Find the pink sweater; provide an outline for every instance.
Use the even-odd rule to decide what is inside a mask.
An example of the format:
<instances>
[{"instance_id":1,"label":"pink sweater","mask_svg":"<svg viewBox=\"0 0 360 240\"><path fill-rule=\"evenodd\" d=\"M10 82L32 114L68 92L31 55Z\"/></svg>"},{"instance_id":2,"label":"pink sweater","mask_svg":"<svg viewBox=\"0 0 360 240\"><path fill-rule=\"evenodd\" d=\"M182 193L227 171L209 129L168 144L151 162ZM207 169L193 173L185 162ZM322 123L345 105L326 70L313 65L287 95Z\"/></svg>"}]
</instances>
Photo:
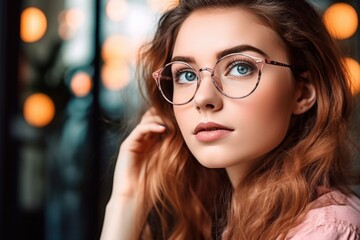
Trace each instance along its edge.
<instances>
[{"instance_id":1,"label":"pink sweater","mask_svg":"<svg viewBox=\"0 0 360 240\"><path fill-rule=\"evenodd\" d=\"M303 222L299 225L290 231L286 238L286 239L297 240L360 240L360 199L355 196L347 196L337 191L332 191L323 195L313 202L312 209L307 214Z\"/></svg>"}]
</instances>

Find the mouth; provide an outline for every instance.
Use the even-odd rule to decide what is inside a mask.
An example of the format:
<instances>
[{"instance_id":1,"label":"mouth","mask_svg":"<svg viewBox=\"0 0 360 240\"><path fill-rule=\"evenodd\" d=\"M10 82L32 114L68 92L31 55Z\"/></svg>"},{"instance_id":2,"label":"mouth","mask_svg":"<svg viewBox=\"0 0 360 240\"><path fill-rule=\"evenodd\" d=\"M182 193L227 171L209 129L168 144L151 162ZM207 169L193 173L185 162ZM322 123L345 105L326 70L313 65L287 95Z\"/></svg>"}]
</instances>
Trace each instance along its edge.
<instances>
[{"instance_id":1,"label":"mouth","mask_svg":"<svg viewBox=\"0 0 360 240\"><path fill-rule=\"evenodd\" d=\"M231 132L235 130L233 129L228 127L212 122L208 122L206 123L201 123L197 125L193 132L194 135L198 135L199 133L206 132L223 131L227 131Z\"/></svg>"}]
</instances>

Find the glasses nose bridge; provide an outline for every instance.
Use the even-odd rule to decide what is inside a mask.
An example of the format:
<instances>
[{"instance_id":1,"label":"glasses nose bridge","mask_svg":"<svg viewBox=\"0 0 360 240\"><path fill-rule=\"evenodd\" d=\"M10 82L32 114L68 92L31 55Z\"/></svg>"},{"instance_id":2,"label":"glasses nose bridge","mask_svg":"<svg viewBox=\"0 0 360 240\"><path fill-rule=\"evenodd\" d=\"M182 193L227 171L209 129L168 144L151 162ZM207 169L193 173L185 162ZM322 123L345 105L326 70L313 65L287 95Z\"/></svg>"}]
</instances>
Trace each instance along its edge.
<instances>
[{"instance_id":1,"label":"glasses nose bridge","mask_svg":"<svg viewBox=\"0 0 360 240\"><path fill-rule=\"evenodd\" d=\"M203 67L198 70L199 74L205 71L208 71L212 76L213 72L213 69L212 69L208 67Z\"/></svg>"},{"instance_id":2,"label":"glasses nose bridge","mask_svg":"<svg viewBox=\"0 0 360 240\"><path fill-rule=\"evenodd\" d=\"M200 74L206 71L210 73L211 80L213 77L213 69L208 67L203 67L198 70L199 80L199 85L201 81L203 78L204 77Z\"/></svg>"}]
</instances>

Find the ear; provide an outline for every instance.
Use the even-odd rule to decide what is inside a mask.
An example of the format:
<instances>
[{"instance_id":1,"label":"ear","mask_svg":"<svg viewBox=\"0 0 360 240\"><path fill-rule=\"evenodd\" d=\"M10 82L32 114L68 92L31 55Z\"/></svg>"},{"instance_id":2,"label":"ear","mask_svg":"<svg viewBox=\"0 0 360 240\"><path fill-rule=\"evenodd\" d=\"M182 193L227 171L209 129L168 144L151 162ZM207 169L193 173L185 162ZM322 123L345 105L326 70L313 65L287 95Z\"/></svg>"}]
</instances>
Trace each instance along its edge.
<instances>
[{"instance_id":1,"label":"ear","mask_svg":"<svg viewBox=\"0 0 360 240\"><path fill-rule=\"evenodd\" d=\"M296 80L295 87L295 100L292 113L295 115L299 115L304 113L310 109L315 103L317 98L316 97L316 92L315 87L311 80L309 78L309 72L305 72L300 75L300 79Z\"/></svg>"}]
</instances>

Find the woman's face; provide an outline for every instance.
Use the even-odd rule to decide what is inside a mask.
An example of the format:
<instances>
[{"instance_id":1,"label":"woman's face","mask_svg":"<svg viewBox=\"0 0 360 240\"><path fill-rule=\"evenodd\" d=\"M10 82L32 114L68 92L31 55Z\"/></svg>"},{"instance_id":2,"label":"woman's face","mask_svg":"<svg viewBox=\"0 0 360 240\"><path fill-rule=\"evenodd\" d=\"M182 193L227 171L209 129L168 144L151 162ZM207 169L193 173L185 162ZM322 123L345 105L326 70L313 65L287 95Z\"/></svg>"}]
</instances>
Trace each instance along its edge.
<instances>
[{"instance_id":1,"label":"woman's face","mask_svg":"<svg viewBox=\"0 0 360 240\"><path fill-rule=\"evenodd\" d=\"M211 168L226 168L232 182L236 182L254 166L265 155L278 146L283 140L287 132L293 109L296 102L296 88L290 68L264 64L261 79L258 87L250 96L240 99L232 99L223 95L218 91L213 83L209 72L204 70L201 74L202 80L194 99L190 102L180 106L174 105L175 116L184 139L191 152L202 165ZM280 38L273 30L266 26L254 15L244 9L234 8L230 9L209 9L193 12L185 21L181 27L176 40L172 58L192 59L191 65L198 69L206 67L213 68L220 52L233 48L242 49L241 53L260 58L266 58L285 63L289 62L284 44Z\"/></svg>"}]
</instances>

